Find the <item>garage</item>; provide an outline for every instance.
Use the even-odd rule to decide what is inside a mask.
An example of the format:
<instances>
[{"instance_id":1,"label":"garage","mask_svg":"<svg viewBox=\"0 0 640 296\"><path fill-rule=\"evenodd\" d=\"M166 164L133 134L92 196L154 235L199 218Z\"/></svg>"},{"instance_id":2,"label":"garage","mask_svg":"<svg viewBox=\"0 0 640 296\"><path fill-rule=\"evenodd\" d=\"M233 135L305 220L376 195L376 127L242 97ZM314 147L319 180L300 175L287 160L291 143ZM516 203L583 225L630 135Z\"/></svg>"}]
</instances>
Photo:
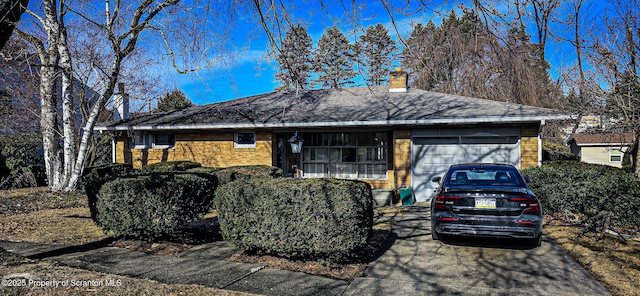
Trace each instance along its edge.
<instances>
[{"instance_id":1,"label":"garage","mask_svg":"<svg viewBox=\"0 0 640 296\"><path fill-rule=\"evenodd\" d=\"M413 130L411 132L411 182L414 192L417 201L429 201L437 188L437 184L430 181L434 177L443 175L450 165L461 163L504 163L513 165L520 169L520 127L492 127L480 128L474 127L472 128L448 128Z\"/></svg>"}]
</instances>

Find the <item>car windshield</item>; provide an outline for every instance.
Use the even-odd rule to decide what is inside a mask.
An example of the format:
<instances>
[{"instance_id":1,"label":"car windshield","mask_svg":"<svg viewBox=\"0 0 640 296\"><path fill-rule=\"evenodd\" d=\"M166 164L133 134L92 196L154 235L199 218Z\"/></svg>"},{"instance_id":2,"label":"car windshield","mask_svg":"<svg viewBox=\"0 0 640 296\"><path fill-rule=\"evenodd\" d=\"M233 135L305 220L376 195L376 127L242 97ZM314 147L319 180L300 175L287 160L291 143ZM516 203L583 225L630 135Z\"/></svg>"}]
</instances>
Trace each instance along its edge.
<instances>
[{"instance_id":1,"label":"car windshield","mask_svg":"<svg viewBox=\"0 0 640 296\"><path fill-rule=\"evenodd\" d=\"M445 184L449 186L497 186L520 187L524 187L524 183L516 169L508 167L493 167L489 168L483 167L463 167L459 168L453 168L448 172Z\"/></svg>"}]
</instances>

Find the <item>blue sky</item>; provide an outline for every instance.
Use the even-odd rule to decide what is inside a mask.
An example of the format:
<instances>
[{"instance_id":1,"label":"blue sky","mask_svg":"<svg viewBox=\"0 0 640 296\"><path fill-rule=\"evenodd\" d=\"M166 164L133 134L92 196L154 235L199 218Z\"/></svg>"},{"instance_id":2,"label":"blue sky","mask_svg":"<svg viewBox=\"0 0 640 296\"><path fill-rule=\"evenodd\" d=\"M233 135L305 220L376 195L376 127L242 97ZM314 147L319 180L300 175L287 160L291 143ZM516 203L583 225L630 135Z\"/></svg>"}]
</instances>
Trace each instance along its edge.
<instances>
[{"instance_id":1,"label":"blue sky","mask_svg":"<svg viewBox=\"0 0 640 296\"><path fill-rule=\"evenodd\" d=\"M206 104L259 94L273 91L278 85L275 75L275 63L270 58L266 57L267 39L261 28L259 37L253 39L248 42L244 37L249 30L255 31L255 27L245 24L236 30L238 44L234 44L242 51L230 65L216 69L202 71L185 75L174 75L175 83L195 104ZM342 6L335 6L328 7L330 16L323 15L315 3L310 3L294 12L296 19L303 19L303 24L307 24L307 30L313 40L314 44L320 39L326 28L336 24L341 28L349 40L353 42L353 34L346 31L352 29L353 25L347 20ZM395 30L392 30L389 15L379 3L375 2L367 4L366 10L359 11L359 16L363 18L361 25L365 27L381 23L389 29L391 35L395 40ZM410 34L410 21L398 15L398 27L402 34ZM428 21L429 18L434 18L437 22L441 17L437 14L429 14L415 15L413 21ZM441 6L433 6L447 15L451 9Z\"/></svg>"},{"instance_id":2,"label":"blue sky","mask_svg":"<svg viewBox=\"0 0 640 296\"><path fill-rule=\"evenodd\" d=\"M267 38L263 30L252 23L239 24L234 37L237 43L233 45L240 49L234 62L219 68L186 75L174 76L175 86L181 90L196 104L206 104L259 94L273 91L279 85L275 78L275 64L270 58L266 57ZM353 42L353 35L347 31L353 30L353 25L346 18L342 5L335 5L328 7L328 17L314 1L298 1L304 3L292 13L295 20L302 20L313 40L314 46L321 37L326 28L336 24L341 28L349 40ZM410 18L396 12L394 17L401 35L408 36L411 31L411 23L425 23L431 19L437 24L454 9L460 16L462 13L458 5L460 1L433 1L433 5ZM553 65L550 71L552 79L557 79L557 69L570 66L573 62L573 49L552 38L549 43L546 53L548 61ZM392 28L388 12L376 1L367 5L366 9L358 10L359 17L363 20L358 24L364 28L380 23L386 26L394 40L397 33ZM602 1L595 1L590 9L590 13L596 15L602 12L603 6ZM246 39L247 32L259 32L258 37L251 39ZM536 39L531 26L529 33L535 43ZM394 67L399 65L390 65Z\"/></svg>"}]
</instances>

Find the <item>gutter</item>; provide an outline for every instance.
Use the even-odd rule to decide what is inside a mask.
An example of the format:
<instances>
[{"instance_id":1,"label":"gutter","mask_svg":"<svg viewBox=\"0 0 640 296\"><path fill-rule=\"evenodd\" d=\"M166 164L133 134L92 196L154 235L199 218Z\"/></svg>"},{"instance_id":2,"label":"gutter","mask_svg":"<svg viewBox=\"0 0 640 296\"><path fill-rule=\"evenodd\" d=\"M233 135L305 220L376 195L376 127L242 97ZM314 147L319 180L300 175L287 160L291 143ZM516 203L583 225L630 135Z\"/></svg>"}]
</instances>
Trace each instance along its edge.
<instances>
[{"instance_id":1,"label":"gutter","mask_svg":"<svg viewBox=\"0 0 640 296\"><path fill-rule=\"evenodd\" d=\"M582 147L588 147L605 146L630 146L633 144L631 143L586 143L584 144L576 144L577 146Z\"/></svg>"},{"instance_id":2,"label":"gutter","mask_svg":"<svg viewBox=\"0 0 640 296\"><path fill-rule=\"evenodd\" d=\"M367 127L390 126L413 126L438 125L488 124L493 123L507 124L510 123L535 122L541 122L547 120L565 120L573 118L569 115L550 115L546 116L517 116L511 117L491 116L468 118L439 118L435 119L387 120L355 121L330 121L308 122L255 123L237 123L203 124L151 125L138 125L126 126L122 125L100 126L93 128L98 131L118 131L141 130L197 130L220 129L243 129L266 128L302 128L306 127L310 128L329 127Z\"/></svg>"}]
</instances>

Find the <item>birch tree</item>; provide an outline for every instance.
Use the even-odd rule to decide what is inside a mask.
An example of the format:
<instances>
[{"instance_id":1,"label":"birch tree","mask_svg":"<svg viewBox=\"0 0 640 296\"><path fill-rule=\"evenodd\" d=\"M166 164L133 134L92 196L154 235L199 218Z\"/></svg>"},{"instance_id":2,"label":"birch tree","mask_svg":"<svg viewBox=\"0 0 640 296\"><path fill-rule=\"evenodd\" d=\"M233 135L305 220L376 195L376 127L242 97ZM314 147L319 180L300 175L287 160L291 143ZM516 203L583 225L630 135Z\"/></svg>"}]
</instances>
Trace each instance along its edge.
<instances>
[{"instance_id":1,"label":"birch tree","mask_svg":"<svg viewBox=\"0 0 640 296\"><path fill-rule=\"evenodd\" d=\"M14 33L29 43L38 55L39 65L40 120L48 185L51 190L75 190L87 160L94 127L100 114L104 111L112 97L116 85L122 77L122 69L142 45L144 51L161 57L166 56L176 71L182 74L216 64L225 53L224 49L227 33L233 23L234 3L193 1L182 7L180 0L140 0L132 1L106 0L100 6L94 1L44 0L27 10L22 23ZM97 96L79 97L74 86L74 72L79 69L88 70L97 86ZM91 59L81 59L74 50L86 43L97 44L95 54ZM88 106L86 118L80 120L78 104ZM220 24L220 28L210 28L215 24Z\"/></svg>"}]
</instances>

